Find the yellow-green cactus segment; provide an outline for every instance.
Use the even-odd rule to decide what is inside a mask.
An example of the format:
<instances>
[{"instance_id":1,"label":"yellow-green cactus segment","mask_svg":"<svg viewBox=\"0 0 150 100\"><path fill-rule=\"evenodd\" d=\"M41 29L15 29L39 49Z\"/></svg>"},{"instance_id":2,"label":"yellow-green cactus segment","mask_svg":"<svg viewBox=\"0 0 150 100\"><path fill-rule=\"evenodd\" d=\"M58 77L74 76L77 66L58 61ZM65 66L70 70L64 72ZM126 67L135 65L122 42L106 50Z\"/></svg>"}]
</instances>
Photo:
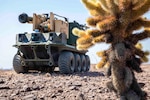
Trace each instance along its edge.
<instances>
[{"instance_id":1,"label":"yellow-green cactus segment","mask_svg":"<svg viewBox=\"0 0 150 100\"><path fill-rule=\"evenodd\" d=\"M135 46L136 48L140 49L144 48L143 47L141 43L137 43Z\"/></svg>"},{"instance_id":2,"label":"yellow-green cactus segment","mask_svg":"<svg viewBox=\"0 0 150 100\"><path fill-rule=\"evenodd\" d=\"M78 44L81 45L90 44L92 41L92 37L89 35L84 35L84 37L78 38L77 42L77 46Z\"/></svg>"},{"instance_id":3,"label":"yellow-green cactus segment","mask_svg":"<svg viewBox=\"0 0 150 100\"><path fill-rule=\"evenodd\" d=\"M96 24L97 29L99 29L99 30L104 32L110 30L114 29L115 28L117 24L117 19L113 16L111 16L101 21Z\"/></svg>"},{"instance_id":4,"label":"yellow-green cactus segment","mask_svg":"<svg viewBox=\"0 0 150 100\"><path fill-rule=\"evenodd\" d=\"M72 31L72 32L75 36L82 37L87 34L86 33L84 30L77 29L79 28L74 28Z\"/></svg>"},{"instance_id":5,"label":"yellow-green cactus segment","mask_svg":"<svg viewBox=\"0 0 150 100\"><path fill-rule=\"evenodd\" d=\"M106 14L104 10L102 8L95 0L92 2L92 0L91 1L87 0L82 0L82 1L87 9L90 11L94 11L99 14L101 15L105 15ZM95 1L95 2L94 3L94 1Z\"/></svg>"},{"instance_id":6,"label":"yellow-green cactus segment","mask_svg":"<svg viewBox=\"0 0 150 100\"><path fill-rule=\"evenodd\" d=\"M96 16L92 17L87 18L87 20L86 21L89 26L95 27L98 22L103 20L104 19L103 16Z\"/></svg>"},{"instance_id":7,"label":"yellow-green cactus segment","mask_svg":"<svg viewBox=\"0 0 150 100\"><path fill-rule=\"evenodd\" d=\"M104 67L107 63L107 57L102 57L100 62L96 64L96 69L98 69Z\"/></svg>"}]
</instances>

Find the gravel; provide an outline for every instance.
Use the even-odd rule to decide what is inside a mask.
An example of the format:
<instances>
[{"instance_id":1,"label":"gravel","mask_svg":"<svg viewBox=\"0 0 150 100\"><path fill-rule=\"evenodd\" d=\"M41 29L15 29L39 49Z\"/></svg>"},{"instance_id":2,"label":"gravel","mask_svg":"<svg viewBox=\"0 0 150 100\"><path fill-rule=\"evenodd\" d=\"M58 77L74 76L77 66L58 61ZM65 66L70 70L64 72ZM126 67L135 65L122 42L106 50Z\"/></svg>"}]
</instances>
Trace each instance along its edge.
<instances>
[{"instance_id":1,"label":"gravel","mask_svg":"<svg viewBox=\"0 0 150 100\"><path fill-rule=\"evenodd\" d=\"M56 71L53 73L49 73L31 72L27 74L17 74L12 70L0 70L0 100L116 100L117 98L114 92L113 92L108 89L107 88L105 84L109 81L112 80L106 76L105 77L105 73L103 69L97 70L93 69L92 65L91 67L92 67L89 72L76 73L71 75L67 75L61 74L60 73ZM148 96L147 97L148 100L150 100L150 66L146 65L145 64L142 68L144 72L140 73L135 73L137 79L139 83L143 83L146 85L143 85L142 89L147 92Z\"/></svg>"}]
</instances>

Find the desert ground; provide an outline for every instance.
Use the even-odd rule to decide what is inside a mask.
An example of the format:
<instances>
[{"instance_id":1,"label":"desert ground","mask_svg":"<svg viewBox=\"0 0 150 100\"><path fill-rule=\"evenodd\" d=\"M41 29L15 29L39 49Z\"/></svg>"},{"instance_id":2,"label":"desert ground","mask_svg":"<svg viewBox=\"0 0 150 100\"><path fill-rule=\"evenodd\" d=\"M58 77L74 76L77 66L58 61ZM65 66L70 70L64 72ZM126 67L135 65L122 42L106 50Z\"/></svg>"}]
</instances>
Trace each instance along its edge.
<instances>
[{"instance_id":1,"label":"desert ground","mask_svg":"<svg viewBox=\"0 0 150 100\"><path fill-rule=\"evenodd\" d=\"M12 70L0 70L0 100L117 100L117 98L114 92L110 91L106 86L106 82L110 81L111 79L105 76L105 70L103 69L98 70L94 69L92 64L90 71L88 72L76 73L71 75L67 75L61 74L57 71L51 73L31 72L27 74L17 74ZM135 73L137 79L139 83L143 83L145 84L142 88L143 90L147 92L148 96L147 95L147 100L150 100L150 65L142 65L143 72L141 73Z\"/></svg>"}]
</instances>

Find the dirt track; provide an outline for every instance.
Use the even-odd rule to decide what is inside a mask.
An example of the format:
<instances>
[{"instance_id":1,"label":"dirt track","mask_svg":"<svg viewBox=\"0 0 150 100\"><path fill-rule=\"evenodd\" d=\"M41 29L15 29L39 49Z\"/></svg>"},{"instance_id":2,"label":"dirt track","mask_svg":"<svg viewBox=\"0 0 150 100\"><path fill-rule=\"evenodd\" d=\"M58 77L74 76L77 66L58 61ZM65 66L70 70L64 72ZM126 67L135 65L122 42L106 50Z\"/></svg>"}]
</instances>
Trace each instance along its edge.
<instances>
[{"instance_id":1,"label":"dirt track","mask_svg":"<svg viewBox=\"0 0 150 100\"><path fill-rule=\"evenodd\" d=\"M82 73L78 73L71 75L63 75L58 73L60 72L48 73L41 73L37 72L26 74L17 74L13 71L6 71L0 70L0 100L116 100L117 98L115 94L107 89L105 85L106 82L110 81L110 79L106 77L104 71L102 70L97 70L91 69L90 72ZM150 66L141 66L144 71L143 73L136 74L139 83L140 82L145 83L145 85L142 89L146 91L148 94L148 100L150 100Z\"/></svg>"}]
</instances>

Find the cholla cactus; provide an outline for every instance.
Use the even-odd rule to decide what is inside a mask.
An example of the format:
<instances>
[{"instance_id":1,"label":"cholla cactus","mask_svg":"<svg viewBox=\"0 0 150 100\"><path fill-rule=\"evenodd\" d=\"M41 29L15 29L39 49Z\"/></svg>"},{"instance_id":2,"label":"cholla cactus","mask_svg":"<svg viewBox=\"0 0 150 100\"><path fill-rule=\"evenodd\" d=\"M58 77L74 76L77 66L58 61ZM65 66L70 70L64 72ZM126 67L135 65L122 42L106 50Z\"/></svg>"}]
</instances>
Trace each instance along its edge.
<instances>
[{"instance_id":1,"label":"cholla cactus","mask_svg":"<svg viewBox=\"0 0 150 100\"><path fill-rule=\"evenodd\" d=\"M120 42L124 42L128 45L129 44L133 44L129 46L132 48L133 54L139 56L142 60L143 61L147 61L146 57L143 51L139 49L135 46L138 42L140 40L150 37L150 30L147 28L150 27L150 21L145 18L142 17L142 15L148 11L150 7L150 1L148 0L138 0L81 0L89 11L92 16L92 17L87 18L87 24L93 28L85 31L77 29L74 29L73 32L76 35L80 37L77 42L77 45L78 49L82 50L86 50L87 49L96 43L104 42L109 43L113 45ZM143 28L144 26L144 31L140 33L135 33L133 34L134 31ZM101 67L103 66L98 66Z\"/></svg>"},{"instance_id":2,"label":"cholla cactus","mask_svg":"<svg viewBox=\"0 0 150 100\"><path fill-rule=\"evenodd\" d=\"M150 37L150 28L149 30L150 25L150 21L143 17L142 15L147 12L150 8L150 0L82 0L82 1L85 6L89 11L91 15L91 17L87 18L86 22L91 28L84 31L83 30L75 29L73 31L74 34L80 38L77 41L77 48L81 50L85 50L97 43L99 43L103 42L108 43L111 45L109 49L105 51L97 53L98 55L102 57L102 61L101 62L97 64L97 68L102 68L105 64L109 64L110 66L118 66L120 65L129 67L135 70L137 70L141 63L149 60L145 57L150 53L143 51L142 52L142 47L139 45L137 45L139 41ZM135 33L135 31L143 28L143 32L139 33ZM118 63L118 65L115 65L115 63ZM112 61L114 60L112 59L118 59L116 60Z\"/></svg>"}]
</instances>

